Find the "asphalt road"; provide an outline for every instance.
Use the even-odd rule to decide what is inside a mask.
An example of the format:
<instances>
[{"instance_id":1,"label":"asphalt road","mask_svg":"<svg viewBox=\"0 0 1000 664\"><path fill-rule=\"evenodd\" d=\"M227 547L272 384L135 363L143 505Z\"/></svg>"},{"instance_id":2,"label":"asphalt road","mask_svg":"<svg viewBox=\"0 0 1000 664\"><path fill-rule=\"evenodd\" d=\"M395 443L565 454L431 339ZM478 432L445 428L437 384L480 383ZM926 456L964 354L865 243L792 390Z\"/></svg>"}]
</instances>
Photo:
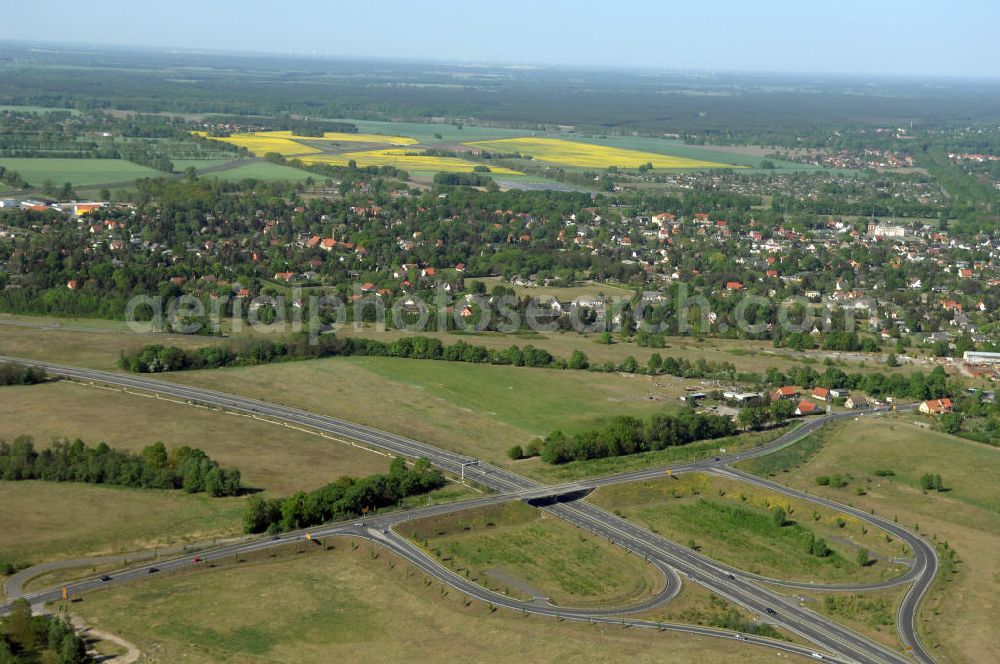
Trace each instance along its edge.
<instances>
[{"instance_id":1,"label":"asphalt road","mask_svg":"<svg viewBox=\"0 0 1000 664\"><path fill-rule=\"evenodd\" d=\"M542 499L583 491L608 484L663 477L665 468L651 469L548 487L499 467L377 429L276 404L142 376L98 371L12 358L0 358L40 366L53 374L152 393L315 429L407 457L426 457L436 466L455 475L463 475L498 493L478 499L378 517L390 534L391 526L409 519L517 499L531 500L550 512L646 558L662 570L672 568L767 620L801 636L842 661L871 662L907 662L912 660L802 607L788 598L677 543L665 539L583 501L546 503ZM528 606L496 595L476 585L467 586L410 543L393 536L382 538L369 535L444 582L478 599L509 608L576 619L596 619L598 614L532 604ZM891 523L897 536L906 541L917 556L913 568L915 581L900 610L898 628L904 641L919 661L933 661L918 642L914 625L914 611L933 579L938 564L932 547L919 537ZM767 445L715 460L704 460L671 466L672 473L711 472L735 473L725 464L777 450L831 421L858 415L840 414L816 418ZM272 541L257 539L218 549L220 557L272 546ZM848 512L850 508L770 483L768 488ZM68 586L74 594L106 586L107 582L90 579ZM113 582L135 579L148 572L148 566L113 575ZM313 530L314 537L346 533L340 529L357 527L342 524ZM190 556L158 563L160 569L192 565ZM676 589L670 575L664 592L652 601L666 601ZM59 598L44 592L29 596L35 603ZM872 516L861 512L857 516L884 528ZM201 557L208 562L216 552L205 552ZM686 626L675 626L677 630L696 631ZM717 630L732 639L733 633ZM610 615L604 608L598 613Z\"/></svg>"}]
</instances>

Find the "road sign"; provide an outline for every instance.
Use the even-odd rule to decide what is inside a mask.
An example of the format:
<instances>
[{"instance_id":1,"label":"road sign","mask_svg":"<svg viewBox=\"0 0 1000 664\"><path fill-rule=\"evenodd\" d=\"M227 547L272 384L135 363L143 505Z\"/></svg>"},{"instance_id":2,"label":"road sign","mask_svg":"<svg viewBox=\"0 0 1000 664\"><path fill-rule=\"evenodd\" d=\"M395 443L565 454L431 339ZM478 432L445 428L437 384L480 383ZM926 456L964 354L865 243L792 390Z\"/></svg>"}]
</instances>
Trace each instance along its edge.
<instances>
[{"instance_id":1,"label":"road sign","mask_svg":"<svg viewBox=\"0 0 1000 664\"><path fill-rule=\"evenodd\" d=\"M305 538L307 540L312 540L312 536L311 533L306 533Z\"/></svg>"},{"instance_id":2,"label":"road sign","mask_svg":"<svg viewBox=\"0 0 1000 664\"><path fill-rule=\"evenodd\" d=\"M64 587L62 589L62 599L65 600L68 598L68 588Z\"/></svg>"},{"instance_id":3,"label":"road sign","mask_svg":"<svg viewBox=\"0 0 1000 664\"><path fill-rule=\"evenodd\" d=\"M666 472L666 475L672 475L672 470L669 468L667 468L665 472Z\"/></svg>"}]
</instances>

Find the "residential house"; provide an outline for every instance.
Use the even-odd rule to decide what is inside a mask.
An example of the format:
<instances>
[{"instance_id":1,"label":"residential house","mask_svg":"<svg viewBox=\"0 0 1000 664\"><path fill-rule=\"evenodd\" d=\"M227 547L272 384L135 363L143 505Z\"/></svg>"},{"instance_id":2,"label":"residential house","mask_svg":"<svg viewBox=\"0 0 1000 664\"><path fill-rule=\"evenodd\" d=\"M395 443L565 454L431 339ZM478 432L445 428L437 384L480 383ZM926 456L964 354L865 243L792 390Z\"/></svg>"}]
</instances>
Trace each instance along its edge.
<instances>
[{"instance_id":1,"label":"residential house","mask_svg":"<svg viewBox=\"0 0 1000 664\"><path fill-rule=\"evenodd\" d=\"M937 399L924 401L919 407L920 413L938 415L952 412L953 408L952 400L949 398L943 398L941 399Z\"/></svg>"},{"instance_id":2,"label":"residential house","mask_svg":"<svg viewBox=\"0 0 1000 664\"><path fill-rule=\"evenodd\" d=\"M860 409L866 408L869 404L866 398L862 396L851 396L846 400L845 405L846 408L851 410Z\"/></svg>"},{"instance_id":3,"label":"residential house","mask_svg":"<svg viewBox=\"0 0 1000 664\"><path fill-rule=\"evenodd\" d=\"M807 400L800 400L794 412L796 416L801 416L813 414L819 412L818 406L815 402Z\"/></svg>"},{"instance_id":4,"label":"residential house","mask_svg":"<svg viewBox=\"0 0 1000 664\"><path fill-rule=\"evenodd\" d=\"M831 392L829 389L821 387L814 387L811 392L811 397L817 401L828 402L832 400Z\"/></svg>"},{"instance_id":5,"label":"residential house","mask_svg":"<svg viewBox=\"0 0 1000 664\"><path fill-rule=\"evenodd\" d=\"M800 395L800 391L795 386L783 386L772 392L771 396L772 400L792 399L796 398Z\"/></svg>"}]
</instances>

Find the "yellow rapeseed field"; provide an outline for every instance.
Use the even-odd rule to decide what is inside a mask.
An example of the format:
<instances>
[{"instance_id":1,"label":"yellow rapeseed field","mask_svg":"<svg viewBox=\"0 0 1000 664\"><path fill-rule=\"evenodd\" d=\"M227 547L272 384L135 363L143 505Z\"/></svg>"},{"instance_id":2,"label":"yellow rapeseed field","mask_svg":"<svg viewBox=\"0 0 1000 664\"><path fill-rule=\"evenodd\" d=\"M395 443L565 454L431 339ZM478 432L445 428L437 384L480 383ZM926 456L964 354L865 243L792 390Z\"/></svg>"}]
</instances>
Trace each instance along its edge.
<instances>
[{"instance_id":1,"label":"yellow rapeseed field","mask_svg":"<svg viewBox=\"0 0 1000 664\"><path fill-rule=\"evenodd\" d=\"M389 135L358 133L324 132L323 137L310 137L294 136L291 131L258 132L257 136L263 136L281 138L292 140L323 141L377 143L391 145L412 145L418 143L416 139L409 137L394 135Z\"/></svg>"},{"instance_id":2,"label":"yellow rapeseed field","mask_svg":"<svg viewBox=\"0 0 1000 664\"><path fill-rule=\"evenodd\" d=\"M380 150L351 152L332 154L307 155L301 158L302 162L308 164L319 163L345 167L351 159L360 167L389 165L408 171L455 172L472 172L477 163L453 157L443 157L421 154L413 154L407 149L386 149ZM491 166L490 171L495 174L520 175L520 173L511 169Z\"/></svg>"},{"instance_id":3,"label":"yellow rapeseed field","mask_svg":"<svg viewBox=\"0 0 1000 664\"><path fill-rule=\"evenodd\" d=\"M263 156L268 153L277 153L283 156L302 155L320 152L319 149L304 145L286 137L274 136L267 133L253 134L235 134L228 137L208 137L206 132L192 132L198 135L246 148L256 156Z\"/></svg>"},{"instance_id":4,"label":"yellow rapeseed field","mask_svg":"<svg viewBox=\"0 0 1000 664\"><path fill-rule=\"evenodd\" d=\"M702 168L721 167L732 168L731 165L697 160L654 153L559 139L536 137L502 139L467 143L466 145L504 152L519 152L539 160L567 166L604 169L609 167L636 168L643 164L650 163L656 168Z\"/></svg>"}]
</instances>

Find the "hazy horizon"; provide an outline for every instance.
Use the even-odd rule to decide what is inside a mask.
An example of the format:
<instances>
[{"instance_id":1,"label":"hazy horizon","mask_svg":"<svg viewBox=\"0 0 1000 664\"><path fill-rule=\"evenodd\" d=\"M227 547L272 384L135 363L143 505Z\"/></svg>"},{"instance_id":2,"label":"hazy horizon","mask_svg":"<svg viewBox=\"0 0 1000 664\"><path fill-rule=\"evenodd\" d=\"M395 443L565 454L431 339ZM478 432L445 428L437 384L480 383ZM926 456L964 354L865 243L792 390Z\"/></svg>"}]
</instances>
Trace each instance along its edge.
<instances>
[{"instance_id":1,"label":"hazy horizon","mask_svg":"<svg viewBox=\"0 0 1000 664\"><path fill-rule=\"evenodd\" d=\"M278 16L261 0L213 5L177 0L168 11L114 0L95 6L55 0L7 8L0 40L61 46L123 47L340 59L375 59L538 66L821 75L950 78L1000 78L1000 55L990 32L1000 17L1000 5L964 0L943 7L935 3L892 0L871 5L851 0L829 7L816 7L780 0L767 0L751 5L721 1L701 5L644 1L623 4L610 14L596 3L559 0L542 5L512 0L501 6L462 5L444 0L432 0L411 5L387 0L373 0L361 7L299 3ZM154 21L158 29L154 36L148 28Z\"/></svg>"}]
</instances>

